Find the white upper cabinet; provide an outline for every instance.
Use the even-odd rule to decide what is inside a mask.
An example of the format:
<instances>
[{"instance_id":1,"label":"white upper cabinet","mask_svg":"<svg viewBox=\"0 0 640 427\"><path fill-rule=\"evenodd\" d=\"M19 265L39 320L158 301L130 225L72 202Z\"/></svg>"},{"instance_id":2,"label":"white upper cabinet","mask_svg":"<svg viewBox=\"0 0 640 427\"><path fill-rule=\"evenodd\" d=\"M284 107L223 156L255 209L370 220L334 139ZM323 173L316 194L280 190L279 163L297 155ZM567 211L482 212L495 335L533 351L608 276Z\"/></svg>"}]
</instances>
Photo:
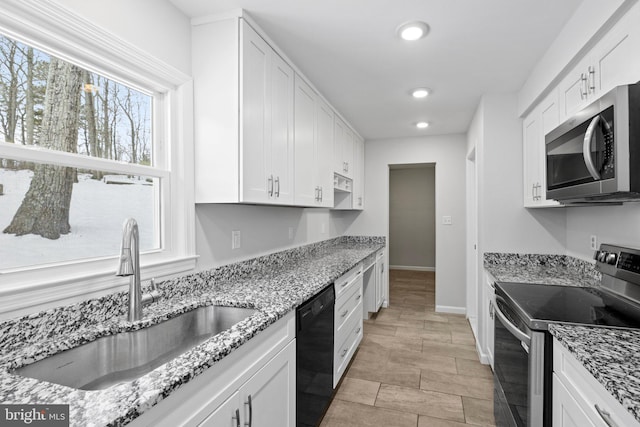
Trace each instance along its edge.
<instances>
[{"instance_id":1,"label":"white upper cabinet","mask_svg":"<svg viewBox=\"0 0 640 427\"><path fill-rule=\"evenodd\" d=\"M575 113L606 92L619 85L634 83L640 80L640 57L636 54L640 48L640 29L637 24L640 20L640 8L637 4L611 29L560 83L558 87L560 119L561 122Z\"/></svg>"},{"instance_id":2,"label":"white upper cabinet","mask_svg":"<svg viewBox=\"0 0 640 427\"><path fill-rule=\"evenodd\" d=\"M354 166L353 162L354 156L354 133L337 115L335 119L334 150L334 156L335 160L334 165L334 172L352 179Z\"/></svg>"},{"instance_id":3,"label":"white upper cabinet","mask_svg":"<svg viewBox=\"0 0 640 427\"><path fill-rule=\"evenodd\" d=\"M242 20L241 33L241 80L240 161L241 168L239 201L246 202L277 204L293 204L293 88L294 72L246 22Z\"/></svg>"},{"instance_id":4,"label":"white upper cabinet","mask_svg":"<svg viewBox=\"0 0 640 427\"><path fill-rule=\"evenodd\" d=\"M316 110L316 94L306 82L296 74L295 83L295 117L294 134L295 162L296 166L295 175L295 204L303 206L313 206L319 198L319 191L315 176L316 152L316 139L315 134L316 120L315 116Z\"/></svg>"},{"instance_id":5,"label":"white upper cabinet","mask_svg":"<svg viewBox=\"0 0 640 427\"><path fill-rule=\"evenodd\" d=\"M318 97L316 104L316 132L317 166L316 170L317 176L317 180L320 192L320 198L317 204L323 207L334 207L333 175L334 147L334 113L330 106Z\"/></svg>"},{"instance_id":6,"label":"white upper cabinet","mask_svg":"<svg viewBox=\"0 0 640 427\"><path fill-rule=\"evenodd\" d=\"M271 87L272 87L270 108L271 126L270 132L271 138L271 146L267 153L270 157L271 173L273 174L274 184L273 192L267 191L271 198L269 203L282 204L293 204L294 170L294 142L293 138L294 112L293 103L294 73L291 67L273 51L272 60Z\"/></svg>"},{"instance_id":7,"label":"white upper cabinet","mask_svg":"<svg viewBox=\"0 0 640 427\"><path fill-rule=\"evenodd\" d=\"M353 210L364 210L364 140L356 136L354 140L354 163L353 186Z\"/></svg>"},{"instance_id":8,"label":"white upper cabinet","mask_svg":"<svg viewBox=\"0 0 640 427\"><path fill-rule=\"evenodd\" d=\"M231 18L193 27L192 41L194 52L193 58L195 123L195 153L196 203L234 203L293 204L293 98L294 74L292 69L243 19Z\"/></svg>"},{"instance_id":9,"label":"white upper cabinet","mask_svg":"<svg viewBox=\"0 0 640 427\"><path fill-rule=\"evenodd\" d=\"M540 103L523 121L523 159L524 187L523 191L525 207L544 207L561 206L557 201L546 199L546 174L545 135L547 133L558 125L558 112L556 91L549 96Z\"/></svg>"},{"instance_id":10,"label":"white upper cabinet","mask_svg":"<svg viewBox=\"0 0 640 427\"><path fill-rule=\"evenodd\" d=\"M325 207L334 207L334 167L339 163L337 171L350 179L354 169L354 141L358 137L313 88L287 59L254 24L243 11L236 16L210 20L200 20L192 26L194 93L194 115L196 203L238 203Z\"/></svg>"},{"instance_id":11,"label":"white upper cabinet","mask_svg":"<svg viewBox=\"0 0 640 427\"><path fill-rule=\"evenodd\" d=\"M310 206L333 207L332 163L333 157L333 126L334 114L331 109L300 76L296 74L295 85L295 122L294 129L295 163L295 204L299 206Z\"/></svg>"}]
</instances>

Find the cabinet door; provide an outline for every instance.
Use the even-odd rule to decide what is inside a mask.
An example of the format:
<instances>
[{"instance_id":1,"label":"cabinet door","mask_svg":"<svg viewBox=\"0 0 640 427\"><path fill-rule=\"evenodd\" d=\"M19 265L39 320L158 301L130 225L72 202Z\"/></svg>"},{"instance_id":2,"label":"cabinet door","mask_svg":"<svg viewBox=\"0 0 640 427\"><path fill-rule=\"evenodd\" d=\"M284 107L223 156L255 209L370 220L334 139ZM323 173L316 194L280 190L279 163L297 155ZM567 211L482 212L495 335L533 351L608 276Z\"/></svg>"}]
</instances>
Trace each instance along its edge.
<instances>
[{"instance_id":1,"label":"cabinet door","mask_svg":"<svg viewBox=\"0 0 640 427\"><path fill-rule=\"evenodd\" d=\"M293 145L294 125L294 73L291 67L278 55L272 51L271 81L270 120L271 132L270 137L271 141L270 158L274 180L274 195L272 202L278 204L293 204L294 196L294 149Z\"/></svg>"},{"instance_id":2,"label":"cabinet door","mask_svg":"<svg viewBox=\"0 0 640 427\"><path fill-rule=\"evenodd\" d=\"M334 127L334 171L342 175L346 175L346 165L343 154L343 146L345 145L346 131L347 128L345 123L337 116L335 116Z\"/></svg>"},{"instance_id":3,"label":"cabinet door","mask_svg":"<svg viewBox=\"0 0 640 427\"><path fill-rule=\"evenodd\" d=\"M583 411L555 374L553 374L553 393L552 416L552 425L555 427L596 427L590 419Z\"/></svg>"},{"instance_id":4,"label":"cabinet door","mask_svg":"<svg viewBox=\"0 0 640 427\"><path fill-rule=\"evenodd\" d=\"M295 204L299 206L315 206L319 201L319 185L316 179L316 166L317 162L316 153L315 123L316 103L316 94L306 82L296 75L295 80L295 88L294 141L295 163Z\"/></svg>"},{"instance_id":5,"label":"cabinet door","mask_svg":"<svg viewBox=\"0 0 640 427\"><path fill-rule=\"evenodd\" d=\"M272 52L270 46L243 20L241 34L242 38L241 67L242 80L241 89L241 139L242 143L241 158L242 169L240 176L242 193L240 201L263 203L267 202L272 184L270 157L270 142L271 126L269 118L270 113L271 83L271 64ZM224 183L210 183L210 185L224 185Z\"/></svg>"},{"instance_id":6,"label":"cabinet door","mask_svg":"<svg viewBox=\"0 0 640 427\"><path fill-rule=\"evenodd\" d=\"M355 135L352 130L348 127L345 128L344 138L342 146L343 154L343 158L346 165L345 175L352 178L354 177L354 161L355 139Z\"/></svg>"},{"instance_id":7,"label":"cabinet door","mask_svg":"<svg viewBox=\"0 0 640 427\"><path fill-rule=\"evenodd\" d=\"M296 349L296 343L294 339L279 353L241 387L241 395L243 400L244 412L243 418L245 423L253 427L294 427L296 422L296 379L295 375Z\"/></svg>"},{"instance_id":8,"label":"cabinet door","mask_svg":"<svg viewBox=\"0 0 640 427\"><path fill-rule=\"evenodd\" d=\"M558 89L560 117L561 122L573 115L586 105L595 95L594 90L589 86L593 83L595 70L592 63L591 57L586 57L558 84Z\"/></svg>"},{"instance_id":9,"label":"cabinet door","mask_svg":"<svg viewBox=\"0 0 640 427\"><path fill-rule=\"evenodd\" d=\"M636 4L596 46L593 58L595 69L595 80L594 85L599 93L603 94L619 85L635 83L640 79L640 57L637 53L640 49L640 30L637 23L640 22L640 7Z\"/></svg>"},{"instance_id":10,"label":"cabinet door","mask_svg":"<svg viewBox=\"0 0 640 427\"><path fill-rule=\"evenodd\" d=\"M494 337L495 333L494 329L495 323L495 291L493 287L493 279L485 272L485 309L487 310L485 316L485 334L486 342L485 341L486 352L492 369L494 365Z\"/></svg>"},{"instance_id":11,"label":"cabinet door","mask_svg":"<svg viewBox=\"0 0 640 427\"><path fill-rule=\"evenodd\" d=\"M316 150L317 166L316 173L318 185L320 186L321 195L320 206L327 207L333 207L334 203L333 178L334 150L334 114L332 109L318 97L316 105Z\"/></svg>"},{"instance_id":12,"label":"cabinet door","mask_svg":"<svg viewBox=\"0 0 640 427\"><path fill-rule=\"evenodd\" d=\"M364 206L364 141L357 137L354 138L354 154L353 193L354 191L353 206L353 210L363 210Z\"/></svg>"},{"instance_id":13,"label":"cabinet door","mask_svg":"<svg viewBox=\"0 0 640 427\"><path fill-rule=\"evenodd\" d=\"M376 301L375 305L376 311L381 307L383 302L385 289L386 277L386 273L384 253L383 251L378 253L376 260L377 277L376 284Z\"/></svg>"},{"instance_id":14,"label":"cabinet door","mask_svg":"<svg viewBox=\"0 0 640 427\"><path fill-rule=\"evenodd\" d=\"M530 207L535 206L538 198L537 193L537 189L540 184L539 175L540 166L539 163L539 153L541 141L540 122L538 109L536 109L523 121L523 148L524 196L524 207Z\"/></svg>"},{"instance_id":15,"label":"cabinet door","mask_svg":"<svg viewBox=\"0 0 640 427\"><path fill-rule=\"evenodd\" d=\"M240 395L238 391L237 391L214 411L203 421L197 426L206 427L236 427L239 425L243 425L238 418L242 416L241 408Z\"/></svg>"}]
</instances>

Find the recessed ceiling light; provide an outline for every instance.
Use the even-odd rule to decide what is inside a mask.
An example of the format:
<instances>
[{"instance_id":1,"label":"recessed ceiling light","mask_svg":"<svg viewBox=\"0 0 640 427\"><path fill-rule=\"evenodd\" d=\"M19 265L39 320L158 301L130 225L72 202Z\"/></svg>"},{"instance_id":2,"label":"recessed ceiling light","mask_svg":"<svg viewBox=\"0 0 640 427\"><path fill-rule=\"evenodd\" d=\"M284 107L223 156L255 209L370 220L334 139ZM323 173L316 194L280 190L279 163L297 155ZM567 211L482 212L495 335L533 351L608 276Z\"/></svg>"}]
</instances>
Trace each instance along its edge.
<instances>
[{"instance_id":1,"label":"recessed ceiling light","mask_svg":"<svg viewBox=\"0 0 640 427\"><path fill-rule=\"evenodd\" d=\"M417 88L412 91L412 96L415 98L424 98L428 96L430 92L430 90L426 88Z\"/></svg>"},{"instance_id":2,"label":"recessed ceiling light","mask_svg":"<svg viewBox=\"0 0 640 427\"><path fill-rule=\"evenodd\" d=\"M419 21L412 21L401 25L397 30L400 37L405 40L409 41L413 41L417 40L426 36L429 30L429 26L425 22Z\"/></svg>"},{"instance_id":3,"label":"recessed ceiling light","mask_svg":"<svg viewBox=\"0 0 640 427\"><path fill-rule=\"evenodd\" d=\"M418 129L427 129L425 128L429 127L429 123L424 121L422 121L415 124Z\"/></svg>"}]
</instances>

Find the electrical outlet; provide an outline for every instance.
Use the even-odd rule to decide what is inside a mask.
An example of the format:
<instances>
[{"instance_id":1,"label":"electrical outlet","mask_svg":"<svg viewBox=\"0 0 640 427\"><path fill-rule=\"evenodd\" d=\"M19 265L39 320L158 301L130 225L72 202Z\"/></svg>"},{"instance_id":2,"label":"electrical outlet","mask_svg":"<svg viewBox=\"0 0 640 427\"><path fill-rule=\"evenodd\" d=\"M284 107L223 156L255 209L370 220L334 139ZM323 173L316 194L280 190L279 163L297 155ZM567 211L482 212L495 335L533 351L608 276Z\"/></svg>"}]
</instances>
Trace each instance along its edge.
<instances>
[{"instance_id":1,"label":"electrical outlet","mask_svg":"<svg viewBox=\"0 0 640 427\"><path fill-rule=\"evenodd\" d=\"M597 239L596 235L591 235L590 238L590 246L591 250L597 250Z\"/></svg>"},{"instance_id":2,"label":"electrical outlet","mask_svg":"<svg viewBox=\"0 0 640 427\"><path fill-rule=\"evenodd\" d=\"M289 240L293 240L294 236L294 231L293 227L289 227L288 230L288 236Z\"/></svg>"},{"instance_id":3,"label":"electrical outlet","mask_svg":"<svg viewBox=\"0 0 640 427\"><path fill-rule=\"evenodd\" d=\"M233 230L232 233L232 250L241 248L241 231L239 230Z\"/></svg>"},{"instance_id":4,"label":"electrical outlet","mask_svg":"<svg viewBox=\"0 0 640 427\"><path fill-rule=\"evenodd\" d=\"M445 225L452 225L452 217L450 216L443 216L442 219L442 224Z\"/></svg>"}]
</instances>

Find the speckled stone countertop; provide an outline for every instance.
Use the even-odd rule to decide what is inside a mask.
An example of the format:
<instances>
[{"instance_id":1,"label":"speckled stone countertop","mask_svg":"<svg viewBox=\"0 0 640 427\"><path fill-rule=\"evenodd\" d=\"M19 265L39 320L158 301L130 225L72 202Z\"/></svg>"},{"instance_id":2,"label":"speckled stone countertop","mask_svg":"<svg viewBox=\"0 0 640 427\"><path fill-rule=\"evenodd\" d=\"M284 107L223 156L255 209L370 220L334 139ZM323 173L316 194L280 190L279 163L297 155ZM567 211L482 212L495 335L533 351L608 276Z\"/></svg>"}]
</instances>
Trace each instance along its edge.
<instances>
[{"instance_id":1,"label":"speckled stone countertop","mask_svg":"<svg viewBox=\"0 0 640 427\"><path fill-rule=\"evenodd\" d=\"M163 399L180 386L195 377L301 304L341 275L385 245L385 239L378 237L354 237L349 236L329 240L158 283L163 297L161 301L145 308L143 321L132 323L119 319L126 311L127 294L121 292L46 311L0 323L0 403L45 404L70 404L70 420L72 426L113 426L126 424ZM134 381L121 383L103 390L86 391L10 374L11 370L106 335L139 329L162 321L195 308L212 304L256 308L257 313Z\"/></svg>"},{"instance_id":2,"label":"speckled stone countertop","mask_svg":"<svg viewBox=\"0 0 640 427\"><path fill-rule=\"evenodd\" d=\"M558 285L595 287L599 285L601 276L600 272L596 270L594 264L565 255L519 254L504 253L484 253L484 266L493 276L498 281L505 282L532 283Z\"/></svg>"},{"instance_id":3,"label":"speckled stone countertop","mask_svg":"<svg viewBox=\"0 0 640 427\"><path fill-rule=\"evenodd\" d=\"M559 324L551 324L548 329L552 335L579 360L582 364L621 404L627 410L640 422L640 331L595 327Z\"/></svg>"}]
</instances>

